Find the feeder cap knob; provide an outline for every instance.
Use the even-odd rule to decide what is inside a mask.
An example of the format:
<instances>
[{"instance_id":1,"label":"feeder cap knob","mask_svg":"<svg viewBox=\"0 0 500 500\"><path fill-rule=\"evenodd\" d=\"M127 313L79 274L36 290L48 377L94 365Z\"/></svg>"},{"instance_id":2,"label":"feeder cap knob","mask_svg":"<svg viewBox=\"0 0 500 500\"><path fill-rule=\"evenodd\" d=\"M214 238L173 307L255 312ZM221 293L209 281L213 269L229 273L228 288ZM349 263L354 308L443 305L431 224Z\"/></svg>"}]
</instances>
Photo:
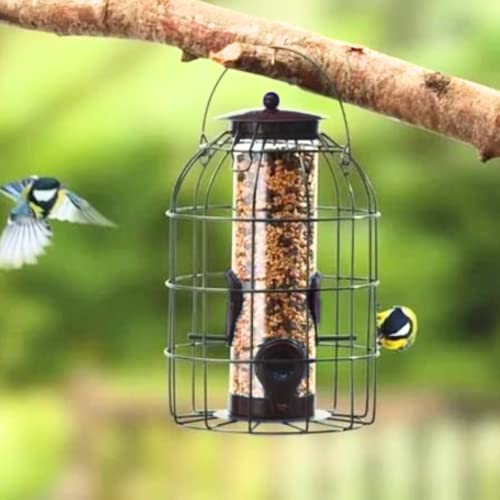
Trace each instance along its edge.
<instances>
[{"instance_id":1,"label":"feeder cap knob","mask_svg":"<svg viewBox=\"0 0 500 500\"><path fill-rule=\"evenodd\" d=\"M280 102L280 99L278 94L274 92L267 92L264 96L263 101L264 107L265 105L266 110L270 110L272 111L276 110Z\"/></svg>"}]
</instances>

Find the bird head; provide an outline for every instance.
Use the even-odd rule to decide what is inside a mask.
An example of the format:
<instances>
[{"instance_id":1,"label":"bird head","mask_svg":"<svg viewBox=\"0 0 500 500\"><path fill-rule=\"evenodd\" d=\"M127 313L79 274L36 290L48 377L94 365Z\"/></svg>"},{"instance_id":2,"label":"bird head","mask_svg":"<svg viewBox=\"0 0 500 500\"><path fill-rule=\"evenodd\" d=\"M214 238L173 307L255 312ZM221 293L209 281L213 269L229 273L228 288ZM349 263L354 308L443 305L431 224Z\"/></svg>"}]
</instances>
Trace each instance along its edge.
<instances>
[{"instance_id":1,"label":"bird head","mask_svg":"<svg viewBox=\"0 0 500 500\"><path fill-rule=\"evenodd\" d=\"M406 350L414 343L417 331L417 319L415 314L410 308L403 306L395 306L378 314L377 318L379 337L379 342L382 347L389 350L398 351Z\"/></svg>"},{"instance_id":2,"label":"bird head","mask_svg":"<svg viewBox=\"0 0 500 500\"><path fill-rule=\"evenodd\" d=\"M42 177L34 180L30 192L30 198L37 202L42 203L49 202L55 198L61 186L60 182L57 179L48 177Z\"/></svg>"}]
</instances>

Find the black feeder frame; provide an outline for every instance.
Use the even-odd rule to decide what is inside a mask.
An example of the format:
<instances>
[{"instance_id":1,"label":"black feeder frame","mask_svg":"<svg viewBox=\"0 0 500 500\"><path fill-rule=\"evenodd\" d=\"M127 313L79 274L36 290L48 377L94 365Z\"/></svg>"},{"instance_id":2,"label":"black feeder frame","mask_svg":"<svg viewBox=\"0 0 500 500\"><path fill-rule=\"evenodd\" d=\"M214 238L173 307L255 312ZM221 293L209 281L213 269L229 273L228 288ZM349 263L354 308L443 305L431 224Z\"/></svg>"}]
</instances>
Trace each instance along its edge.
<instances>
[{"instance_id":1,"label":"black feeder frame","mask_svg":"<svg viewBox=\"0 0 500 500\"><path fill-rule=\"evenodd\" d=\"M376 336L377 234L378 208L373 186L362 167L352 158L348 128L341 99L340 105L346 129L347 145L341 145L319 130L320 116L278 109L279 98L273 91L264 96L264 109L225 115L232 127L209 142L204 133L210 101L226 70L215 84L205 110L199 150L185 166L176 183L167 215L170 221L168 297L168 345L165 351L168 361L170 411L177 424L196 429L259 434L323 433L355 429L374 422L376 402L376 359L379 353ZM232 239L232 245L225 250L214 247L213 242ZM230 184L233 188L230 199L225 199ZM327 77L313 60L308 61Z\"/></svg>"}]
</instances>

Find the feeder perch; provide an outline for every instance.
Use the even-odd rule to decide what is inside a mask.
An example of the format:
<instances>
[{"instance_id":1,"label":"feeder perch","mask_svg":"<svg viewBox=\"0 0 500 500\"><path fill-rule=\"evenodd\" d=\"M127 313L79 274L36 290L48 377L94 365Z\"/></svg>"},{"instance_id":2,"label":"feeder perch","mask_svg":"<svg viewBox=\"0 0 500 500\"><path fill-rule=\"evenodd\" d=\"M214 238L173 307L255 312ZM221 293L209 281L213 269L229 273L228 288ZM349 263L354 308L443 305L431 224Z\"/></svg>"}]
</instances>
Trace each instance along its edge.
<instances>
[{"instance_id":1,"label":"feeder perch","mask_svg":"<svg viewBox=\"0 0 500 500\"><path fill-rule=\"evenodd\" d=\"M319 130L320 115L280 109L278 95L270 91L264 96L262 109L232 113L223 117L230 124L229 130L208 141L203 131L200 148L184 168L175 185L169 212L170 226L168 296L168 357L170 413L178 424L191 428L244 433L319 433L349 430L373 423L375 416L375 379L378 350L376 336L377 220L379 216L374 190L363 168L352 158L349 146L342 146ZM219 241L232 241L232 245L221 251Z\"/></svg>"}]
</instances>

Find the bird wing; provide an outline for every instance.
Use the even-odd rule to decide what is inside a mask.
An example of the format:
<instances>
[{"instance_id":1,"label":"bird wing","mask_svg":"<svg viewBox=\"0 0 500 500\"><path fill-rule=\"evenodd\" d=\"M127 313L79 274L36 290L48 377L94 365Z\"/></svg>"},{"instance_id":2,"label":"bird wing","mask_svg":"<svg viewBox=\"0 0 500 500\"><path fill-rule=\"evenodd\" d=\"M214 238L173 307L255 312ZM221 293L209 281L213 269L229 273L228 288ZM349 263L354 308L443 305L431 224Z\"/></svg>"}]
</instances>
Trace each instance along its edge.
<instances>
[{"instance_id":1,"label":"bird wing","mask_svg":"<svg viewBox=\"0 0 500 500\"><path fill-rule=\"evenodd\" d=\"M62 188L59 193L57 201L48 218L75 223L86 224L90 224L110 227L114 227L115 224L102 215L85 200L69 190Z\"/></svg>"},{"instance_id":2,"label":"bird wing","mask_svg":"<svg viewBox=\"0 0 500 500\"><path fill-rule=\"evenodd\" d=\"M38 257L44 253L46 247L51 244L52 231L45 220L36 219L33 212L27 203L23 201L16 206L11 212L8 219L7 224L0 238L0 269L17 269L26 264L35 264Z\"/></svg>"},{"instance_id":3,"label":"bird wing","mask_svg":"<svg viewBox=\"0 0 500 500\"><path fill-rule=\"evenodd\" d=\"M0 192L12 200L17 201L25 191L32 183L32 182L38 178L37 176L31 176L21 180L8 183L0 187Z\"/></svg>"}]
</instances>

